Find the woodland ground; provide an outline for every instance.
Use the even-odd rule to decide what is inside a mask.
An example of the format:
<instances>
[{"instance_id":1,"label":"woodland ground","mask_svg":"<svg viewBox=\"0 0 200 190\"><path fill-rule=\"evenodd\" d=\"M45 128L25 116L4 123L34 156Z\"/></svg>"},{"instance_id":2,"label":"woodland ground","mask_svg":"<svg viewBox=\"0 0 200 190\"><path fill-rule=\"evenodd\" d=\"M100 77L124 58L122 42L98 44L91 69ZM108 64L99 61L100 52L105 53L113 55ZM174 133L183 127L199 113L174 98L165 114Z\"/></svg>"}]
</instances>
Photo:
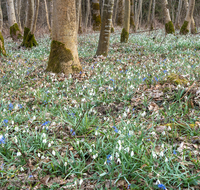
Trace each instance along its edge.
<instances>
[{"instance_id":1,"label":"woodland ground","mask_svg":"<svg viewBox=\"0 0 200 190\"><path fill-rule=\"evenodd\" d=\"M116 32L111 35L111 40L109 56L94 58L98 43L98 33L80 35L78 39L79 55L83 70L80 74L66 76L62 74L57 75L45 72L49 55L51 38L47 35L37 40L39 45L31 50L18 47L21 43L14 43L9 39L5 39L5 47L9 56L1 58L0 67L0 156L0 189L88 189L133 189L137 190L148 189L200 189L200 39L200 35L177 36L171 35L164 36L164 31L160 30L152 33L144 33L130 34L129 43L125 44L120 43L120 33Z\"/></svg>"}]
</instances>

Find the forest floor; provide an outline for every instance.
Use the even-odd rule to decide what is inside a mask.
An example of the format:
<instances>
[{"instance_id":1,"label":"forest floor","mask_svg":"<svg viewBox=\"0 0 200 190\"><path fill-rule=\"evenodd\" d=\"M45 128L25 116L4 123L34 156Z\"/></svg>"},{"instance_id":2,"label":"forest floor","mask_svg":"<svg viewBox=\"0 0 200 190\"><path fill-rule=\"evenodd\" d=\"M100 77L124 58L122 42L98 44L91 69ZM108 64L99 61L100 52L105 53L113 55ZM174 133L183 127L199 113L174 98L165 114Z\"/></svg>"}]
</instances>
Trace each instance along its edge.
<instances>
[{"instance_id":1,"label":"forest floor","mask_svg":"<svg viewBox=\"0 0 200 190\"><path fill-rule=\"evenodd\" d=\"M62 74L57 75L45 72L50 51L51 40L48 35L36 40L40 45L31 49L17 48L21 43L15 43L6 38L5 45L8 55L0 60L0 167L0 189L38 189L43 190L52 189L132 189L136 190L149 189L200 189L200 35L179 36L169 35L165 36L162 30L150 33L130 34L129 43L120 44L120 32L112 33L109 53L108 57L94 57L97 48L99 35L98 33L80 35L78 39L79 55L83 70L80 74L66 76Z\"/></svg>"}]
</instances>

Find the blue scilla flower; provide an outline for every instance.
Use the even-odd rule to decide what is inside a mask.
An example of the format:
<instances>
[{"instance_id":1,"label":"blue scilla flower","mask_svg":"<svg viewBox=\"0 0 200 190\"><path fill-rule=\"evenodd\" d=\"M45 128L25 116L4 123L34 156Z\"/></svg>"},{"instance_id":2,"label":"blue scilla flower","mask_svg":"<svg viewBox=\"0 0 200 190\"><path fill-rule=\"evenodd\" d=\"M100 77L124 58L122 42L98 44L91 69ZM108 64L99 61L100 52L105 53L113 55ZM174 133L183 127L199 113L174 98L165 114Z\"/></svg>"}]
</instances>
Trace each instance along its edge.
<instances>
[{"instance_id":1,"label":"blue scilla flower","mask_svg":"<svg viewBox=\"0 0 200 190\"><path fill-rule=\"evenodd\" d=\"M5 137L4 139L3 135L0 135L0 144L5 144Z\"/></svg>"},{"instance_id":2,"label":"blue scilla flower","mask_svg":"<svg viewBox=\"0 0 200 190\"><path fill-rule=\"evenodd\" d=\"M178 153L174 150L173 149L173 154L177 155L176 154Z\"/></svg>"},{"instance_id":3,"label":"blue scilla flower","mask_svg":"<svg viewBox=\"0 0 200 190\"><path fill-rule=\"evenodd\" d=\"M11 102L9 105L9 110L12 110L13 108L13 104Z\"/></svg>"},{"instance_id":4,"label":"blue scilla flower","mask_svg":"<svg viewBox=\"0 0 200 190\"><path fill-rule=\"evenodd\" d=\"M115 132L118 133L118 129L114 126L113 127Z\"/></svg>"},{"instance_id":5,"label":"blue scilla flower","mask_svg":"<svg viewBox=\"0 0 200 190\"><path fill-rule=\"evenodd\" d=\"M44 126L50 123L50 121L47 121L43 123L42 126Z\"/></svg>"},{"instance_id":6,"label":"blue scilla flower","mask_svg":"<svg viewBox=\"0 0 200 190\"><path fill-rule=\"evenodd\" d=\"M77 134L74 132L73 131L72 136L75 136Z\"/></svg>"},{"instance_id":7,"label":"blue scilla flower","mask_svg":"<svg viewBox=\"0 0 200 190\"><path fill-rule=\"evenodd\" d=\"M162 184L158 184L158 188L165 190L166 190L166 187Z\"/></svg>"},{"instance_id":8,"label":"blue scilla flower","mask_svg":"<svg viewBox=\"0 0 200 190\"><path fill-rule=\"evenodd\" d=\"M4 124L8 123L8 120L6 119L4 119L3 123L4 121Z\"/></svg>"}]
</instances>

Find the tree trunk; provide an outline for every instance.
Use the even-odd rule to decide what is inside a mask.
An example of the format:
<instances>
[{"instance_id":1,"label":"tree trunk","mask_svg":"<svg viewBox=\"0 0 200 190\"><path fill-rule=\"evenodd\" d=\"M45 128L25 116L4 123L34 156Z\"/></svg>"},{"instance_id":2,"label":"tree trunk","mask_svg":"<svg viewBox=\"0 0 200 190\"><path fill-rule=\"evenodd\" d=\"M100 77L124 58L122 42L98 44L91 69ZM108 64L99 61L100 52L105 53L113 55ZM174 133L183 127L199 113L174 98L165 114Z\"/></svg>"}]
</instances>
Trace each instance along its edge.
<instances>
[{"instance_id":1,"label":"tree trunk","mask_svg":"<svg viewBox=\"0 0 200 190\"><path fill-rule=\"evenodd\" d=\"M182 7L182 4L183 0L179 0L178 9L176 17L175 26L176 29L180 29L180 15Z\"/></svg>"},{"instance_id":2,"label":"tree trunk","mask_svg":"<svg viewBox=\"0 0 200 190\"><path fill-rule=\"evenodd\" d=\"M101 18L100 11L99 0L92 0L92 13L93 17L92 15L93 21L93 30L96 31L100 31L101 27Z\"/></svg>"},{"instance_id":3,"label":"tree trunk","mask_svg":"<svg viewBox=\"0 0 200 190\"><path fill-rule=\"evenodd\" d=\"M47 24L49 31L50 32L51 32L51 28L49 20L49 16L47 4L46 0L44 0L45 8L46 18Z\"/></svg>"},{"instance_id":4,"label":"tree trunk","mask_svg":"<svg viewBox=\"0 0 200 190\"><path fill-rule=\"evenodd\" d=\"M137 6L135 10L136 10L135 12L136 16L135 25L135 33L137 31L139 24L139 20L142 9L142 0L139 0L138 9L137 8Z\"/></svg>"},{"instance_id":5,"label":"tree trunk","mask_svg":"<svg viewBox=\"0 0 200 190\"><path fill-rule=\"evenodd\" d=\"M10 35L12 38L12 39L16 41L17 40L21 38L22 36L18 25L16 19L15 13L14 4L13 0L7 0L7 4L8 20L10 28Z\"/></svg>"},{"instance_id":6,"label":"tree trunk","mask_svg":"<svg viewBox=\"0 0 200 190\"><path fill-rule=\"evenodd\" d=\"M34 34L36 30L37 21L39 9L39 4L40 0L36 0L36 2L35 11L33 12L35 12L34 17L32 30L32 34ZM47 0L43 0L45 1ZM48 15L48 12L47 13ZM50 26L49 25L49 27L50 27Z\"/></svg>"},{"instance_id":7,"label":"tree trunk","mask_svg":"<svg viewBox=\"0 0 200 190\"><path fill-rule=\"evenodd\" d=\"M152 14L150 26L150 30L153 30L155 26L154 27L155 23L155 4L156 4L155 0L153 0Z\"/></svg>"},{"instance_id":8,"label":"tree trunk","mask_svg":"<svg viewBox=\"0 0 200 190\"><path fill-rule=\"evenodd\" d=\"M99 39L98 48L96 53L97 57L99 55L107 56L108 55L109 43L111 30L112 20L113 8L114 4L114 0L105 0L103 10L103 17L100 35Z\"/></svg>"},{"instance_id":9,"label":"tree trunk","mask_svg":"<svg viewBox=\"0 0 200 190\"><path fill-rule=\"evenodd\" d=\"M21 46L25 46L27 48L33 48L31 47L36 46L38 45L35 39L33 31L34 27L33 25L34 19L34 0L28 0L27 8L26 21L24 31L23 41L21 45Z\"/></svg>"},{"instance_id":10,"label":"tree trunk","mask_svg":"<svg viewBox=\"0 0 200 190\"><path fill-rule=\"evenodd\" d=\"M78 28L78 33L81 34L82 34L83 30L82 32L82 8L81 3L80 1L79 14L79 21L78 25L79 23Z\"/></svg>"},{"instance_id":11,"label":"tree trunk","mask_svg":"<svg viewBox=\"0 0 200 190\"><path fill-rule=\"evenodd\" d=\"M118 0L118 4L117 15L117 21L116 22L118 26L122 26L123 25L124 13L124 0Z\"/></svg>"},{"instance_id":12,"label":"tree trunk","mask_svg":"<svg viewBox=\"0 0 200 190\"><path fill-rule=\"evenodd\" d=\"M113 19L112 19L115 26L117 14L118 8L118 0L115 0L114 2L113 15Z\"/></svg>"},{"instance_id":13,"label":"tree trunk","mask_svg":"<svg viewBox=\"0 0 200 190\"><path fill-rule=\"evenodd\" d=\"M3 17L1 5L1 0L0 1L0 31L2 31L3 27Z\"/></svg>"},{"instance_id":14,"label":"tree trunk","mask_svg":"<svg viewBox=\"0 0 200 190\"><path fill-rule=\"evenodd\" d=\"M79 16L81 13L80 14L81 10L81 0L76 0L76 19L77 29L77 33L79 29L79 22L80 16Z\"/></svg>"},{"instance_id":15,"label":"tree trunk","mask_svg":"<svg viewBox=\"0 0 200 190\"><path fill-rule=\"evenodd\" d=\"M146 27L147 29L150 23L150 19L151 11L152 4L152 0L150 0L149 3L149 7L147 21Z\"/></svg>"},{"instance_id":16,"label":"tree trunk","mask_svg":"<svg viewBox=\"0 0 200 190\"><path fill-rule=\"evenodd\" d=\"M166 34L170 34L171 32L171 34L175 33L174 25L173 24L170 17L170 13L168 8L168 4L167 0L163 0L163 6L165 21L165 30Z\"/></svg>"},{"instance_id":17,"label":"tree trunk","mask_svg":"<svg viewBox=\"0 0 200 190\"><path fill-rule=\"evenodd\" d=\"M2 54L3 55L6 56L6 52L4 46L4 39L2 34L0 30L0 58Z\"/></svg>"},{"instance_id":18,"label":"tree trunk","mask_svg":"<svg viewBox=\"0 0 200 190\"><path fill-rule=\"evenodd\" d=\"M53 0L51 0L50 3L50 22L52 28L53 16Z\"/></svg>"},{"instance_id":19,"label":"tree trunk","mask_svg":"<svg viewBox=\"0 0 200 190\"><path fill-rule=\"evenodd\" d=\"M87 28L89 19L90 7L90 0L82 0L83 4L82 11L82 15L83 21L84 31L87 32Z\"/></svg>"},{"instance_id":20,"label":"tree trunk","mask_svg":"<svg viewBox=\"0 0 200 190\"><path fill-rule=\"evenodd\" d=\"M57 1L53 1L53 19L52 34L52 38L51 49L48 64L47 71L50 71L56 73L62 73L66 74L73 73L79 73L82 69L81 65L79 61L77 46L77 36L76 13L76 8L75 1L69 0L55 0Z\"/></svg>"},{"instance_id":21,"label":"tree trunk","mask_svg":"<svg viewBox=\"0 0 200 190\"><path fill-rule=\"evenodd\" d=\"M125 11L124 20L124 24L123 24L124 26L122 30L121 37L121 43L124 43L122 42L127 43L128 41L129 36L130 22L130 0L125 0Z\"/></svg>"},{"instance_id":22,"label":"tree trunk","mask_svg":"<svg viewBox=\"0 0 200 190\"><path fill-rule=\"evenodd\" d=\"M134 0L131 0L131 4L130 17L130 28L134 31L135 30L135 26L134 13Z\"/></svg>"},{"instance_id":23,"label":"tree trunk","mask_svg":"<svg viewBox=\"0 0 200 190\"><path fill-rule=\"evenodd\" d=\"M197 33L197 29L195 23L193 16L192 15L191 24L191 32L192 34L196 34Z\"/></svg>"},{"instance_id":24,"label":"tree trunk","mask_svg":"<svg viewBox=\"0 0 200 190\"><path fill-rule=\"evenodd\" d=\"M16 6L15 5L16 12L15 10L16 13L17 21L20 32L22 31L21 22L21 17L20 19L21 13L20 15L21 9L21 0L16 0L15 4Z\"/></svg>"},{"instance_id":25,"label":"tree trunk","mask_svg":"<svg viewBox=\"0 0 200 190\"><path fill-rule=\"evenodd\" d=\"M190 24L193 18L193 13L195 4L195 0L190 0L189 5L186 16L185 20L180 30L180 34L181 34L185 35L189 33L190 28Z\"/></svg>"}]
</instances>

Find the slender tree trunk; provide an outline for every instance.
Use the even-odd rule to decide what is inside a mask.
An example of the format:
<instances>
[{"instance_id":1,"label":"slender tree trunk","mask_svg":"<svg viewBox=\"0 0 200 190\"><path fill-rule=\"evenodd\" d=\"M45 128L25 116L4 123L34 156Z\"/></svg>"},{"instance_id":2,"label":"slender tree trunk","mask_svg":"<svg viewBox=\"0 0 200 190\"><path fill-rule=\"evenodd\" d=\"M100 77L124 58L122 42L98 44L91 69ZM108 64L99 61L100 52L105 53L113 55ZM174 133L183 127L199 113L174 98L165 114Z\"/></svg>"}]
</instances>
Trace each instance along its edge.
<instances>
[{"instance_id":1,"label":"slender tree trunk","mask_svg":"<svg viewBox=\"0 0 200 190\"><path fill-rule=\"evenodd\" d=\"M16 12L15 10L16 13L17 21L20 32L22 31L21 22L21 17L20 19L21 13L20 15L21 11L21 0L16 0L15 5L16 5L15 8Z\"/></svg>"},{"instance_id":2,"label":"slender tree trunk","mask_svg":"<svg viewBox=\"0 0 200 190\"><path fill-rule=\"evenodd\" d=\"M77 33L79 29L79 22L81 11L81 0L76 0L76 19L77 29Z\"/></svg>"},{"instance_id":3,"label":"slender tree trunk","mask_svg":"<svg viewBox=\"0 0 200 190\"><path fill-rule=\"evenodd\" d=\"M51 32L51 28L49 20L49 16L47 4L46 0L44 0L45 9L46 17L47 25L50 32Z\"/></svg>"},{"instance_id":4,"label":"slender tree trunk","mask_svg":"<svg viewBox=\"0 0 200 190\"><path fill-rule=\"evenodd\" d=\"M131 0L131 4L130 17L130 28L134 31L135 30L135 26L134 13L134 0Z\"/></svg>"},{"instance_id":5,"label":"slender tree trunk","mask_svg":"<svg viewBox=\"0 0 200 190\"><path fill-rule=\"evenodd\" d=\"M197 32L197 30L195 22L193 17L192 15L191 24L191 32L192 34L196 34Z\"/></svg>"},{"instance_id":6,"label":"slender tree trunk","mask_svg":"<svg viewBox=\"0 0 200 190\"><path fill-rule=\"evenodd\" d=\"M136 21L135 19L135 24L136 28L135 26L135 32L136 32L139 26L139 21L142 10L142 2L144 1L140 0L139 0L138 9L135 10L138 10L134 12L137 12Z\"/></svg>"},{"instance_id":7,"label":"slender tree trunk","mask_svg":"<svg viewBox=\"0 0 200 190\"><path fill-rule=\"evenodd\" d=\"M90 0L82 0L83 4L82 11L82 15L83 21L84 31L87 32L87 28L89 19L90 7Z\"/></svg>"},{"instance_id":8,"label":"slender tree trunk","mask_svg":"<svg viewBox=\"0 0 200 190\"><path fill-rule=\"evenodd\" d=\"M171 34L175 33L174 25L173 24L170 17L170 13L168 8L168 4L167 0L163 0L163 6L165 21L165 30L166 34L170 34L171 32Z\"/></svg>"},{"instance_id":9,"label":"slender tree trunk","mask_svg":"<svg viewBox=\"0 0 200 190\"><path fill-rule=\"evenodd\" d=\"M17 40L21 38L22 36L18 25L17 22L15 14L14 4L13 0L7 0L7 4L8 20L10 28L10 35L12 38L12 39L16 41Z\"/></svg>"},{"instance_id":10,"label":"slender tree trunk","mask_svg":"<svg viewBox=\"0 0 200 190\"><path fill-rule=\"evenodd\" d=\"M112 18L113 10L114 0L105 0L103 10L103 17L100 35L99 39L98 48L96 53L97 57L98 55L102 55L107 56L108 54L109 44L111 29L112 22Z\"/></svg>"},{"instance_id":11,"label":"slender tree trunk","mask_svg":"<svg viewBox=\"0 0 200 190\"><path fill-rule=\"evenodd\" d=\"M78 24L79 29L78 27L78 33L81 34L82 34L82 8L81 3L80 1L79 12L79 24L78 22L79 26Z\"/></svg>"},{"instance_id":12,"label":"slender tree trunk","mask_svg":"<svg viewBox=\"0 0 200 190\"><path fill-rule=\"evenodd\" d=\"M3 17L1 5L1 0L0 1L0 31L2 31L3 27Z\"/></svg>"},{"instance_id":13,"label":"slender tree trunk","mask_svg":"<svg viewBox=\"0 0 200 190\"><path fill-rule=\"evenodd\" d=\"M101 27L101 18L100 11L99 0L92 0L92 13L93 17L92 15L93 21L93 30L96 31L100 31Z\"/></svg>"},{"instance_id":14,"label":"slender tree trunk","mask_svg":"<svg viewBox=\"0 0 200 190\"><path fill-rule=\"evenodd\" d=\"M36 46L38 45L35 39L33 31L34 27L34 0L28 0L27 8L26 21L24 31L23 41L21 45L21 46L25 46L27 48L33 48L31 47Z\"/></svg>"},{"instance_id":15,"label":"slender tree trunk","mask_svg":"<svg viewBox=\"0 0 200 190\"><path fill-rule=\"evenodd\" d=\"M180 29L180 15L182 7L182 4L183 0L179 0L178 9L176 17L175 26L176 29Z\"/></svg>"},{"instance_id":16,"label":"slender tree trunk","mask_svg":"<svg viewBox=\"0 0 200 190\"><path fill-rule=\"evenodd\" d=\"M33 12L35 12L33 21L33 25L31 33L34 34L36 30L37 21L39 9L39 4L40 0L36 0L35 3L36 1L35 11ZM43 0L45 1L47 0ZM48 15L48 12L47 13Z\"/></svg>"},{"instance_id":17,"label":"slender tree trunk","mask_svg":"<svg viewBox=\"0 0 200 190\"><path fill-rule=\"evenodd\" d=\"M153 0L152 13L151 21L150 26L150 30L153 30L155 26L155 4L156 4L155 0Z\"/></svg>"},{"instance_id":18,"label":"slender tree trunk","mask_svg":"<svg viewBox=\"0 0 200 190\"><path fill-rule=\"evenodd\" d=\"M124 15L124 0L118 0L118 4L117 15L117 24L118 26L122 26L123 25Z\"/></svg>"},{"instance_id":19,"label":"slender tree trunk","mask_svg":"<svg viewBox=\"0 0 200 190\"><path fill-rule=\"evenodd\" d=\"M189 33L190 28L190 24L193 18L193 13L195 4L195 0L190 0L189 5L186 16L185 20L180 30L180 34L181 34L185 35Z\"/></svg>"},{"instance_id":20,"label":"slender tree trunk","mask_svg":"<svg viewBox=\"0 0 200 190\"><path fill-rule=\"evenodd\" d=\"M113 15L113 20L112 18L114 25L116 24L116 20L118 8L118 0L115 0L114 2Z\"/></svg>"},{"instance_id":21,"label":"slender tree trunk","mask_svg":"<svg viewBox=\"0 0 200 190\"><path fill-rule=\"evenodd\" d=\"M76 8L75 1L69 0L55 0L57 1L53 1L53 16L52 37L51 50L50 54L49 59L47 70L48 71L56 73L62 73L66 74L73 73L79 73L82 69L81 65L79 61L77 46L77 36L76 13Z\"/></svg>"},{"instance_id":22,"label":"slender tree trunk","mask_svg":"<svg viewBox=\"0 0 200 190\"><path fill-rule=\"evenodd\" d=\"M149 7L147 21L146 27L147 29L150 23L150 19L151 11L152 4L152 0L149 0Z\"/></svg>"},{"instance_id":23,"label":"slender tree trunk","mask_svg":"<svg viewBox=\"0 0 200 190\"><path fill-rule=\"evenodd\" d=\"M130 0L125 0L125 11L124 20L124 24L123 24L124 26L122 30L121 37L121 43L125 42L126 44L128 41L129 36L130 24Z\"/></svg>"},{"instance_id":24,"label":"slender tree trunk","mask_svg":"<svg viewBox=\"0 0 200 190\"><path fill-rule=\"evenodd\" d=\"M4 39L2 34L0 30L0 58L1 56L1 55L6 56L6 52L4 46Z\"/></svg>"}]
</instances>

